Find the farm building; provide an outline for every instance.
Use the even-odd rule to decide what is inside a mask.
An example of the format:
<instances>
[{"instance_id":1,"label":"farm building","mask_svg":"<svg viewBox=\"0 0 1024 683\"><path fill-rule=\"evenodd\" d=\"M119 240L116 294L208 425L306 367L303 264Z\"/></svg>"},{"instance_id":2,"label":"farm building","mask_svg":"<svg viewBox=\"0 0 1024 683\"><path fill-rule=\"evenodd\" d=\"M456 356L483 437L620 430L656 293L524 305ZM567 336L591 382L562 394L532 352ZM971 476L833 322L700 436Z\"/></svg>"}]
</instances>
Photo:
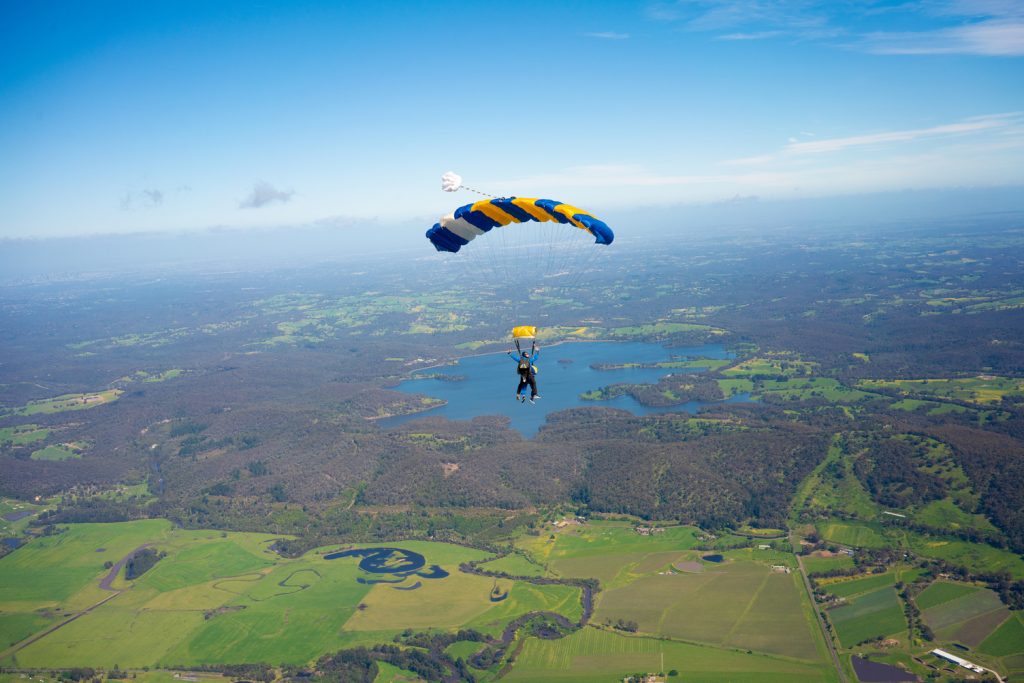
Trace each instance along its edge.
<instances>
[{"instance_id":1,"label":"farm building","mask_svg":"<svg viewBox=\"0 0 1024 683\"><path fill-rule=\"evenodd\" d=\"M986 669L969 661L959 657L953 654L940 649L933 649L931 653L941 658L968 669L976 673L984 673Z\"/></svg>"}]
</instances>

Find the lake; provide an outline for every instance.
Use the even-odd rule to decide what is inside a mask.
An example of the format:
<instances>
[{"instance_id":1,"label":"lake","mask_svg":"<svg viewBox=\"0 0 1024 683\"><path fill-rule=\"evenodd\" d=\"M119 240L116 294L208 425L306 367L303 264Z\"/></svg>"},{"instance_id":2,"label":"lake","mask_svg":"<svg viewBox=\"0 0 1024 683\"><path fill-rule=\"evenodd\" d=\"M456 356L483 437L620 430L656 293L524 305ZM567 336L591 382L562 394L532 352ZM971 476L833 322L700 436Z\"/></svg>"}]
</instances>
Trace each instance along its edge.
<instances>
[{"instance_id":1,"label":"lake","mask_svg":"<svg viewBox=\"0 0 1024 683\"><path fill-rule=\"evenodd\" d=\"M594 370L591 364L651 363L699 358L722 359L733 358L721 345L711 344L701 346L669 349L657 344L638 342L571 342L541 349L536 365L539 369L537 381L540 398L535 405L516 402L515 391L518 381L516 362L505 354L489 354L463 358L455 365L421 371L421 374L436 374L462 379L458 381L432 378L416 378L402 382L395 388L399 391L426 395L445 400L447 404L424 412L379 420L383 427L392 427L414 419L430 416L441 416L453 420L464 420L483 415L506 415L511 419L511 427L529 437L535 435L551 412L582 406L622 408L639 415L672 412L693 412L710 403L696 401L669 407L645 407L628 395L605 401L587 401L580 398L581 393L617 383L652 384L665 375L704 371L700 369L628 368L609 370ZM749 395L743 394L728 398L729 402L749 400Z\"/></svg>"}]
</instances>

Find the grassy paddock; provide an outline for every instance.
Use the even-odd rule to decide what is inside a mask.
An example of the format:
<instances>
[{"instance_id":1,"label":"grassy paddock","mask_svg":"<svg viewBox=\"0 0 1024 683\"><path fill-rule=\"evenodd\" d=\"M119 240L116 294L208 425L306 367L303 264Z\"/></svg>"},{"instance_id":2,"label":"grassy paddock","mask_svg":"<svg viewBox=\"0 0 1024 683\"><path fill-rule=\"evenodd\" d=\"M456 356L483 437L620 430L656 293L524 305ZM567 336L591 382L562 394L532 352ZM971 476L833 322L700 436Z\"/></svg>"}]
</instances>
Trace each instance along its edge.
<instances>
[{"instance_id":1,"label":"grassy paddock","mask_svg":"<svg viewBox=\"0 0 1024 683\"><path fill-rule=\"evenodd\" d=\"M551 641L528 639L513 669L503 681L557 681L569 683L590 683L601 680L614 681L630 673L679 670L681 680L752 682L833 681L834 673L823 664L812 664L729 649L714 648L651 638L626 636L590 627L562 639Z\"/></svg>"}]
</instances>

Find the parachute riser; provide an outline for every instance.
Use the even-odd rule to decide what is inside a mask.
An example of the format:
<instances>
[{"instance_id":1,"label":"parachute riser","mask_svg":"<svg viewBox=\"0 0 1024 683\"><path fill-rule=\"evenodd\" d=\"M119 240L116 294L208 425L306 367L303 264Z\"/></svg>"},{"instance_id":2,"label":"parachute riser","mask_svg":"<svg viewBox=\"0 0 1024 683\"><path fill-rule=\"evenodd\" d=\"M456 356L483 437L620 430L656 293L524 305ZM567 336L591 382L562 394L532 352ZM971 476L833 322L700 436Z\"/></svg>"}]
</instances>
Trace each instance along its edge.
<instances>
[{"instance_id":1,"label":"parachute riser","mask_svg":"<svg viewBox=\"0 0 1024 683\"><path fill-rule=\"evenodd\" d=\"M514 342L517 350L521 355L523 351L520 345L520 339L515 337ZM531 357L534 355L536 346L536 339L531 340L530 353Z\"/></svg>"}]
</instances>

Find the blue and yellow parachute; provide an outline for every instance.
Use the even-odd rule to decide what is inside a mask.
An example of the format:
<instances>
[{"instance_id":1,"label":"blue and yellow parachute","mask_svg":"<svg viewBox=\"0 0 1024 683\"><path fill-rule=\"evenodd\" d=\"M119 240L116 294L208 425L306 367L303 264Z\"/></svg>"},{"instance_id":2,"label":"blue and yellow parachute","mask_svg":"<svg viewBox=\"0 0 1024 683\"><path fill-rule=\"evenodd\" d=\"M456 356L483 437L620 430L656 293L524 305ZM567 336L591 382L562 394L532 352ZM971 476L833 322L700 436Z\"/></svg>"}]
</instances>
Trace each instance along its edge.
<instances>
[{"instance_id":1,"label":"blue and yellow parachute","mask_svg":"<svg viewBox=\"0 0 1024 683\"><path fill-rule=\"evenodd\" d=\"M595 244L610 245L615 235L606 224L589 213L573 206L553 200L509 197L480 201L462 206L443 218L426 232L426 236L438 251L457 252L475 238L488 232L493 228L531 221L552 221L573 226L591 233L595 237Z\"/></svg>"}]
</instances>

